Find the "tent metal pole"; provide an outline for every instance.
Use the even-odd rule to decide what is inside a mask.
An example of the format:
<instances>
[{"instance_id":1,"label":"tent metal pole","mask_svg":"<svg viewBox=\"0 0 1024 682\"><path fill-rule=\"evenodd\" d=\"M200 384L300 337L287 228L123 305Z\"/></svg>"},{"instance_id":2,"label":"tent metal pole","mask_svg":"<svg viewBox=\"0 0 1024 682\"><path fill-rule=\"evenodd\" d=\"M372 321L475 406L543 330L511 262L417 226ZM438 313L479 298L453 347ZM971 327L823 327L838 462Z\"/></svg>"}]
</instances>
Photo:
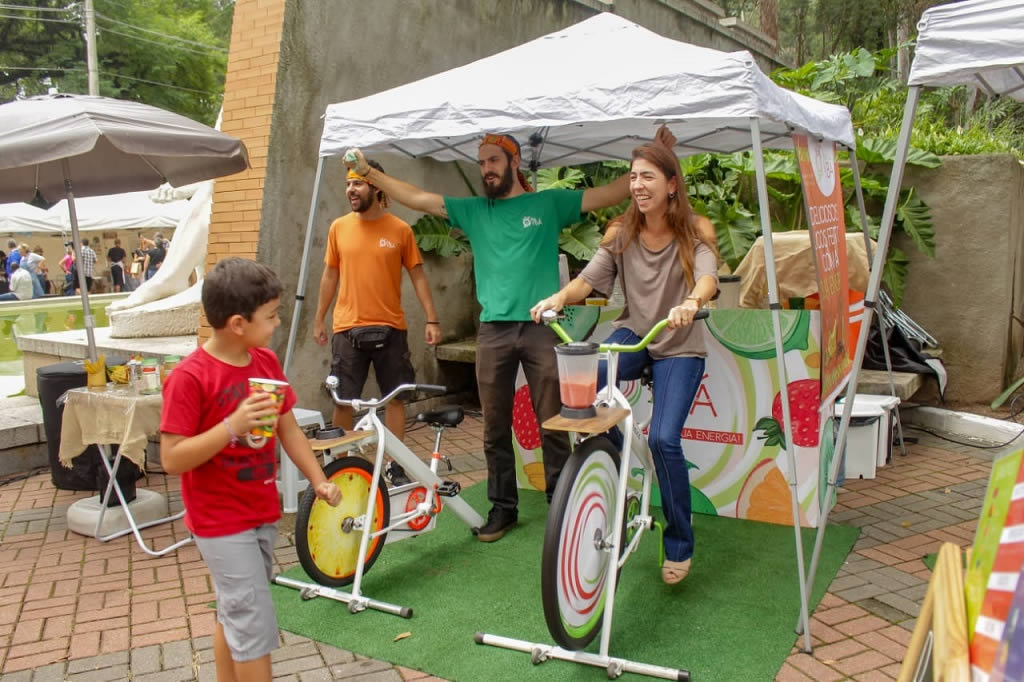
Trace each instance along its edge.
<instances>
[{"instance_id":1,"label":"tent metal pole","mask_svg":"<svg viewBox=\"0 0 1024 682\"><path fill-rule=\"evenodd\" d=\"M317 217L317 208L321 186L323 169L325 158L319 156L318 161L306 230L294 305L282 370L286 376L288 373L295 346L307 282L309 254Z\"/></svg>"},{"instance_id":2,"label":"tent metal pole","mask_svg":"<svg viewBox=\"0 0 1024 682\"><path fill-rule=\"evenodd\" d=\"M824 507L820 519L809 570L808 585L813 585L828 516L831 510L831 502L834 494L839 467L843 458L859 372L865 352L873 314L880 286L881 278L903 177L904 168L919 94L921 86L913 86L909 88L885 205L865 299L865 311L858 339L855 357L849 381L839 433L836 440L835 455L830 469Z\"/></svg>"},{"instance_id":3,"label":"tent metal pole","mask_svg":"<svg viewBox=\"0 0 1024 682\"><path fill-rule=\"evenodd\" d=\"M809 628L808 597L804 574L803 545L799 516L798 475L794 450L793 430L790 412L788 384L781 328L779 295L773 248L769 202L758 118L750 118L750 128L755 165L759 207L769 298L775 342L776 358L778 370L785 436L787 445L788 481L790 487L801 605L800 616L804 634L804 651L809 653L812 649Z\"/></svg>"},{"instance_id":4,"label":"tent metal pole","mask_svg":"<svg viewBox=\"0 0 1024 682\"><path fill-rule=\"evenodd\" d=\"M94 331L95 325L95 320L90 308L88 287L81 261L82 249L76 208L70 175L70 166L67 158L63 158L61 161L72 232L72 237L78 282L83 310L83 319L86 333L89 358L91 362L96 362L97 354Z\"/></svg>"},{"instance_id":5,"label":"tent metal pole","mask_svg":"<svg viewBox=\"0 0 1024 682\"><path fill-rule=\"evenodd\" d=\"M864 236L867 259L870 265L872 259L871 239L868 230L868 224L861 183L855 150L851 150L851 163L855 184L855 189L861 223L862 232ZM896 391L894 380L888 340L888 321L883 313L878 315L881 328L881 338L887 374L891 396L896 397ZM907 455L903 434L900 414L898 407L893 410L898 437L900 451L903 456Z\"/></svg>"}]
</instances>

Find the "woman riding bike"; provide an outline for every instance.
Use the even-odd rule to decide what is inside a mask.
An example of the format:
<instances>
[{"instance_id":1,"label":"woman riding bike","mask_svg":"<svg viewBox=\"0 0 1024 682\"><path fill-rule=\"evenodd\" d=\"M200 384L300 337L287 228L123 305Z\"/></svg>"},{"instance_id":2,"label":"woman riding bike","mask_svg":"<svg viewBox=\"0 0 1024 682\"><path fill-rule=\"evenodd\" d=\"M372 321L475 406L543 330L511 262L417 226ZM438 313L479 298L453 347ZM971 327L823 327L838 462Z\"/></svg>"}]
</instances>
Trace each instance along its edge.
<instances>
[{"instance_id":1,"label":"woman riding bike","mask_svg":"<svg viewBox=\"0 0 1024 682\"><path fill-rule=\"evenodd\" d=\"M665 514L663 581L673 585L688 575L694 545L688 470L681 446L681 432L703 375L706 352L703 335L691 325L695 314L718 290L714 229L708 219L695 213L690 205L678 161L665 147L647 144L633 150L630 175L631 203L622 219L610 225L596 255L577 278L555 294L535 304L530 313L538 323L544 310L560 310L566 305L584 300L592 291L611 292L617 277L626 302L607 343L634 344L641 340L636 331L644 332L666 317L670 326L642 352L622 354L619 359L618 379L639 379L647 365L652 365L654 401L648 441L653 455ZM603 360L598 373L599 389L603 387L607 375Z\"/></svg>"}]
</instances>

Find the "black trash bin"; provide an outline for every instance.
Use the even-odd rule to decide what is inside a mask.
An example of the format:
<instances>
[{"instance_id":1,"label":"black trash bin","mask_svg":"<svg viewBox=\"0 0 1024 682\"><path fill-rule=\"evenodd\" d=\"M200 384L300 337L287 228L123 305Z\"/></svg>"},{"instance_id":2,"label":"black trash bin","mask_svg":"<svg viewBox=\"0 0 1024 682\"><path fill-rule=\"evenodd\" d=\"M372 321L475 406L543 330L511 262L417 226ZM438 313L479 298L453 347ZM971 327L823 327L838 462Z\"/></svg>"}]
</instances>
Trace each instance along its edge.
<instances>
[{"instance_id":1,"label":"black trash bin","mask_svg":"<svg viewBox=\"0 0 1024 682\"><path fill-rule=\"evenodd\" d=\"M57 406L57 400L69 389L87 386L87 373L82 362L67 362L37 368L37 388L42 410L44 428L47 438L48 457L51 470L51 481L56 488L67 490L87 490L103 492L109 477L100 460L100 454L96 445L91 445L81 454L73 459L71 467L64 467L59 460L59 453L62 421L64 406ZM132 462L124 459L119 466L117 479L127 502L135 499L135 482L141 475L140 469ZM118 502L115 494L108 506L117 506ZM118 360L110 358L110 364L122 364Z\"/></svg>"}]
</instances>

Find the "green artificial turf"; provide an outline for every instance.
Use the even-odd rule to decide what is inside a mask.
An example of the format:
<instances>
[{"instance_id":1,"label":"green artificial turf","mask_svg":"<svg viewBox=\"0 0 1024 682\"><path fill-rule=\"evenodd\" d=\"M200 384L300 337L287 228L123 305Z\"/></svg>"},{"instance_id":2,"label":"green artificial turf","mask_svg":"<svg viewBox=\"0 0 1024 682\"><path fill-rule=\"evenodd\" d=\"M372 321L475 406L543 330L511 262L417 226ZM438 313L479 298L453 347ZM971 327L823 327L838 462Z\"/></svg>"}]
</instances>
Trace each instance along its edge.
<instances>
[{"instance_id":1,"label":"green artificial turf","mask_svg":"<svg viewBox=\"0 0 1024 682\"><path fill-rule=\"evenodd\" d=\"M297 590L274 585L273 590L280 628L345 649L452 680L607 680L604 669L554 660L532 667L529 654L474 643L474 633L480 632L550 644L540 598L540 562L547 506L541 493L521 491L519 525L494 544L479 543L454 513L441 513L437 528L418 537L387 545L363 582L365 596L414 608L413 618L405 619L372 610L352 615L343 603L324 598L302 601ZM799 589L792 527L695 514L696 548L691 573L682 583L671 587L662 583L658 563L660 539L656 531L648 533L621 572L609 655L646 663L688 669L694 681L772 681L795 643L794 627L799 617ZM825 535L811 607L817 604L855 542L859 529L832 525ZM485 485L475 485L463 494L477 510L486 513ZM813 545L814 529L804 529L805 557ZM285 573L291 578L306 579L300 566ZM598 651L600 636L587 649Z\"/></svg>"}]
</instances>

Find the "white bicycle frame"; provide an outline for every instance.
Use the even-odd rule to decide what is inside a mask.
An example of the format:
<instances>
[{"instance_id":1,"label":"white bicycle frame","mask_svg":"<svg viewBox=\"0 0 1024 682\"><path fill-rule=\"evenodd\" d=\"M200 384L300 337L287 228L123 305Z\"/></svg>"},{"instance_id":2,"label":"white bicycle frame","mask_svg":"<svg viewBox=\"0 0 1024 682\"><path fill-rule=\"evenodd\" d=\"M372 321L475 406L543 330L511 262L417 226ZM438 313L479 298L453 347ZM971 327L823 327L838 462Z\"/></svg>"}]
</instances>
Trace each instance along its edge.
<instances>
[{"instance_id":1,"label":"white bicycle frame","mask_svg":"<svg viewBox=\"0 0 1024 682\"><path fill-rule=\"evenodd\" d=\"M276 575L274 582L281 585L300 589L304 599L321 596L347 603L351 614L370 608L407 618L412 616L412 608L369 598L362 594L362 579L370 540L422 516L434 517L440 510L433 507L438 494L437 489L445 483L437 475L441 429L437 431L433 456L429 468L411 450L388 429L377 413L389 401L414 385L401 385L384 398L365 400L342 400L337 397L336 388L329 385L335 403L352 406L354 412L367 411L354 427L353 432L366 431L376 435L355 443L376 442L376 454L366 510L362 516L353 519L353 528L361 531L360 545L351 593L314 583L308 583ZM421 485L427 489L426 499L413 510L391 515L388 526L372 533L371 524L366 521L372 519L381 478L385 453L401 465L414 482L407 487L411 489ZM467 503L457 495L449 498L445 504L471 528L482 526L485 520ZM410 532L407 538L424 531Z\"/></svg>"},{"instance_id":2,"label":"white bicycle frame","mask_svg":"<svg viewBox=\"0 0 1024 682\"><path fill-rule=\"evenodd\" d=\"M621 449L615 515L610 542L602 539L599 548L617 558L614 571L609 568L605 588L606 600L602 617L599 653L565 649L559 646L482 633L475 634L475 642L530 653L534 665L551 658L606 668L609 680L628 672L673 680L690 679L687 671L633 661L609 655L618 571L637 547L645 531L653 528L653 518L650 514L651 480L655 471L650 451L642 437L642 430L649 421L636 425L631 406L617 385L618 350L602 345L601 353L607 360L607 383L595 400L595 405L614 406L628 410L628 414L618 423L623 436L623 445ZM641 511L630 521L630 528L635 528L636 532L625 551L620 553L630 471L631 454L636 454L644 468L641 497ZM641 437L636 439L642 444L634 447L634 439L639 432Z\"/></svg>"}]
</instances>

